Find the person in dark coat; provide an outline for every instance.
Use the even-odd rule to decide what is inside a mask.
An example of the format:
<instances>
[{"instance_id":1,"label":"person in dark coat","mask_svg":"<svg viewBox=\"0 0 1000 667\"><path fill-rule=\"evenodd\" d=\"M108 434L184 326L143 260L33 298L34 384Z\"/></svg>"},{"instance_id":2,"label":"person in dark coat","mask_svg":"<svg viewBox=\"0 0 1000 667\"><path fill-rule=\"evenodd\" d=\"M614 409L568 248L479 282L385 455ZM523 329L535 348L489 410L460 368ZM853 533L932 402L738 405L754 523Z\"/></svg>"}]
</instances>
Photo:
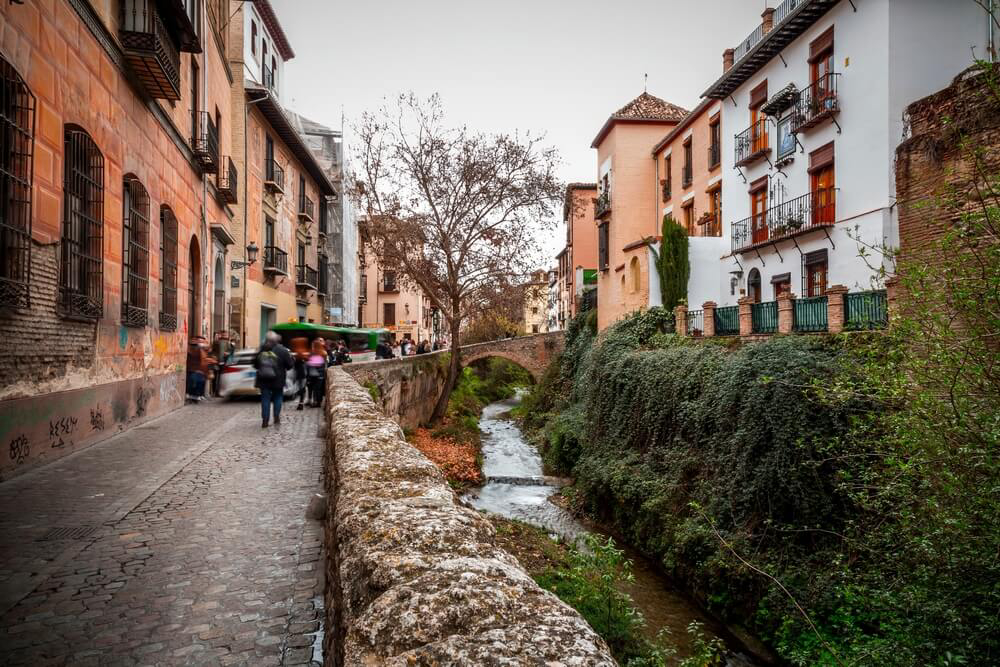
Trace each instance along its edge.
<instances>
[{"instance_id":1,"label":"person in dark coat","mask_svg":"<svg viewBox=\"0 0 1000 667\"><path fill-rule=\"evenodd\" d=\"M269 330L266 336L265 341L254 357L253 365L257 372L255 384L259 389L261 394L262 418L262 427L266 428L269 424L272 404L275 426L281 425L280 414L283 402L287 371L293 368L294 362L290 353L280 342L281 338L279 334Z\"/></svg>"}]
</instances>

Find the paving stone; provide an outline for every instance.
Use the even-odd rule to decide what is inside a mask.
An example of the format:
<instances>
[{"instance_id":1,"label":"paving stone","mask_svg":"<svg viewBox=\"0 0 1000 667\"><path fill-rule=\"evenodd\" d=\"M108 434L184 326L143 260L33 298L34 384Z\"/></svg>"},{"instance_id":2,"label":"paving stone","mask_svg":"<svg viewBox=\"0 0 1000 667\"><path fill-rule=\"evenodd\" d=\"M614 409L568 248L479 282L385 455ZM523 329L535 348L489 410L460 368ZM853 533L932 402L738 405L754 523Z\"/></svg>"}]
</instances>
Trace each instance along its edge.
<instances>
[{"instance_id":1,"label":"paving stone","mask_svg":"<svg viewBox=\"0 0 1000 667\"><path fill-rule=\"evenodd\" d=\"M0 484L0 581L39 573L17 603L0 614L5 665L37 665L306 664L314 658L311 646L321 621L311 600L320 588L322 524L303 519L311 494L321 490L323 444L316 436L320 411L286 412L281 429L261 430L256 402L213 402L184 408L156 421L157 430L131 430L59 461ZM67 542L40 542L25 535L67 525L100 526L72 557L57 561ZM135 507L115 507L125 498L134 498Z\"/></svg>"}]
</instances>

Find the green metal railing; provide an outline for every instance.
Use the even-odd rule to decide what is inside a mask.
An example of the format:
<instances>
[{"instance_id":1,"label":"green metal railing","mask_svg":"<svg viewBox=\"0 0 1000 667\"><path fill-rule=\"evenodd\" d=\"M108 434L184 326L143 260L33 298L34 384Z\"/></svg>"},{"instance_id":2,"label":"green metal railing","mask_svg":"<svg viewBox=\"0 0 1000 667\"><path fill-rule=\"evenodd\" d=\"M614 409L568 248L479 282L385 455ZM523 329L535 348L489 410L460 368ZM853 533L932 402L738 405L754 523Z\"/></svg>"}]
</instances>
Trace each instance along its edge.
<instances>
[{"instance_id":1,"label":"green metal railing","mask_svg":"<svg viewBox=\"0 0 1000 667\"><path fill-rule=\"evenodd\" d=\"M715 325L715 335L719 336L728 335L739 335L739 306L729 306L715 309L714 319Z\"/></svg>"},{"instance_id":2,"label":"green metal railing","mask_svg":"<svg viewBox=\"0 0 1000 667\"><path fill-rule=\"evenodd\" d=\"M888 312L886 290L881 290L850 293L846 294L844 298L844 308L845 328L849 330L860 330L882 328L886 327L888 323Z\"/></svg>"},{"instance_id":3,"label":"green metal railing","mask_svg":"<svg viewBox=\"0 0 1000 667\"><path fill-rule=\"evenodd\" d=\"M771 301L751 304L752 333L773 333L777 331L778 319L777 301Z\"/></svg>"},{"instance_id":4,"label":"green metal railing","mask_svg":"<svg viewBox=\"0 0 1000 667\"><path fill-rule=\"evenodd\" d=\"M794 303L794 331L801 332L819 332L828 330L828 298L823 296L796 299Z\"/></svg>"}]
</instances>

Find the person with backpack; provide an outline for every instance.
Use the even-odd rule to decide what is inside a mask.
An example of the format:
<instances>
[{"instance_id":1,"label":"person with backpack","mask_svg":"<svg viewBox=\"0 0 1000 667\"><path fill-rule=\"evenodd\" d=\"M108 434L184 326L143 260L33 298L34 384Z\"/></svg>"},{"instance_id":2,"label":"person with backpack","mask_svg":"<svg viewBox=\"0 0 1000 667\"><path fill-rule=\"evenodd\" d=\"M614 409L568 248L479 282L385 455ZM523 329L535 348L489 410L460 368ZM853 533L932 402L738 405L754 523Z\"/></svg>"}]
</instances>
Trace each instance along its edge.
<instances>
[{"instance_id":1,"label":"person with backpack","mask_svg":"<svg viewBox=\"0 0 1000 667\"><path fill-rule=\"evenodd\" d=\"M268 427L270 419L272 405L275 426L281 425L280 414L283 402L287 371L295 365L290 352L280 343L281 339L279 334L269 330L266 335L264 343L258 351L254 358L253 365L257 372L255 382L261 393L262 419L262 428Z\"/></svg>"}]
</instances>

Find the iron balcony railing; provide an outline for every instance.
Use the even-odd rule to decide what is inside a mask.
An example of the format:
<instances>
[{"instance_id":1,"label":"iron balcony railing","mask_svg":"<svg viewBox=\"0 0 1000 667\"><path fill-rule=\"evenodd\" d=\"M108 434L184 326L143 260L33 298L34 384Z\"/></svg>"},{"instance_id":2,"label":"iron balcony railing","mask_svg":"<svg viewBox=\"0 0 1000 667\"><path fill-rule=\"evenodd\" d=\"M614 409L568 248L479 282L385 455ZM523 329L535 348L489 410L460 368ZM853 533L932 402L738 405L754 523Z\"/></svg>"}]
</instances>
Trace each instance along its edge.
<instances>
[{"instance_id":1,"label":"iron balcony railing","mask_svg":"<svg viewBox=\"0 0 1000 667\"><path fill-rule=\"evenodd\" d=\"M218 130L214 121L209 113L201 110L197 115L195 126L195 135L191 141L192 148L195 158L205 172L214 174L218 172L220 160Z\"/></svg>"},{"instance_id":2,"label":"iron balcony railing","mask_svg":"<svg viewBox=\"0 0 1000 667\"><path fill-rule=\"evenodd\" d=\"M846 294L844 298L844 310L845 328L849 330L866 330L884 328L888 325L888 313L887 296L885 290L873 290Z\"/></svg>"},{"instance_id":3,"label":"iron balcony railing","mask_svg":"<svg viewBox=\"0 0 1000 667\"><path fill-rule=\"evenodd\" d=\"M265 186L273 192L284 193L284 170L273 158L266 161L265 168Z\"/></svg>"},{"instance_id":4,"label":"iron balcony railing","mask_svg":"<svg viewBox=\"0 0 1000 667\"><path fill-rule=\"evenodd\" d=\"M690 187L693 181L693 166L690 164L685 164L682 168L682 187L686 188Z\"/></svg>"},{"instance_id":5,"label":"iron balcony railing","mask_svg":"<svg viewBox=\"0 0 1000 667\"><path fill-rule=\"evenodd\" d=\"M793 330L799 332L817 332L828 331L828 296L818 296L795 299L794 304L794 321Z\"/></svg>"},{"instance_id":6,"label":"iron balcony railing","mask_svg":"<svg viewBox=\"0 0 1000 667\"><path fill-rule=\"evenodd\" d=\"M716 307L714 314L715 332L716 336L733 335L737 335L740 333L739 318L739 306Z\"/></svg>"},{"instance_id":7,"label":"iron balcony railing","mask_svg":"<svg viewBox=\"0 0 1000 667\"><path fill-rule=\"evenodd\" d=\"M287 263L288 253L275 246L264 246L264 271L267 273L287 275Z\"/></svg>"},{"instance_id":8,"label":"iron balcony railing","mask_svg":"<svg viewBox=\"0 0 1000 667\"><path fill-rule=\"evenodd\" d=\"M119 36L126 61L147 92L154 98L176 101L180 99L180 55L174 40L169 33L157 9L155 0L122 0L120 7L120 19Z\"/></svg>"},{"instance_id":9,"label":"iron balcony railing","mask_svg":"<svg viewBox=\"0 0 1000 667\"><path fill-rule=\"evenodd\" d=\"M314 268L304 265L297 265L296 287L307 289L316 289L319 285L318 271Z\"/></svg>"},{"instance_id":10,"label":"iron balcony railing","mask_svg":"<svg viewBox=\"0 0 1000 667\"><path fill-rule=\"evenodd\" d=\"M238 199L238 173L234 162L230 156L223 156L221 160L221 166L216 177L217 190L224 201L231 204L237 203Z\"/></svg>"},{"instance_id":11,"label":"iron balcony railing","mask_svg":"<svg viewBox=\"0 0 1000 667\"><path fill-rule=\"evenodd\" d=\"M800 232L834 225L836 218L836 208L837 188L830 188L809 193L770 208L763 212L740 221L733 222L731 227L732 247L733 252L744 251L769 242L789 237Z\"/></svg>"},{"instance_id":12,"label":"iron balcony railing","mask_svg":"<svg viewBox=\"0 0 1000 667\"><path fill-rule=\"evenodd\" d=\"M776 332L778 327L778 314L776 301L771 301L751 304L751 312L752 332L759 334Z\"/></svg>"},{"instance_id":13,"label":"iron balcony railing","mask_svg":"<svg viewBox=\"0 0 1000 667\"><path fill-rule=\"evenodd\" d=\"M813 127L830 118L839 112L839 104L838 89L839 73L830 72L821 76L811 85L804 89L799 91L798 98L792 113L792 131L798 133Z\"/></svg>"},{"instance_id":14,"label":"iron balcony railing","mask_svg":"<svg viewBox=\"0 0 1000 667\"><path fill-rule=\"evenodd\" d=\"M686 319L686 335L693 337L701 337L704 333L704 314L703 310L692 310L687 312Z\"/></svg>"},{"instance_id":15,"label":"iron balcony railing","mask_svg":"<svg viewBox=\"0 0 1000 667\"><path fill-rule=\"evenodd\" d=\"M600 218L609 213L611 209L611 201L610 192L606 191L599 194L595 206L595 213L596 217Z\"/></svg>"},{"instance_id":16,"label":"iron balcony railing","mask_svg":"<svg viewBox=\"0 0 1000 667\"><path fill-rule=\"evenodd\" d=\"M300 219L312 222L314 219L314 201L303 193L299 197L299 208L298 215Z\"/></svg>"},{"instance_id":17,"label":"iron balcony railing","mask_svg":"<svg viewBox=\"0 0 1000 667\"><path fill-rule=\"evenodd\" d=\"M672 195L672 180L668 178L663 180L662 185L662 197L664 202L668 201Z\"/></svg>"},{"instance_id":18,"label":"iron balcony railing","mask_svg":"<svg viewBox=\"0 0 1000 667\"><path fill-rule=\"evenodd\" d=\"M760 118L745 130L735 136L735 163L737 167L750 164L764 157L770 152L769 139L769 126L766 118Z\"/></svg>"},{"instance_id":19,"label":"iron balcony railing","mask_svg":"<svg viewBox=\"0 0 1000 667\"><path fill-rule=\"evenodd\" d=\"M765 35L762 24L757 26L753 32L738 45L734 48L734 63L738 62L745 56L763 39ZM805 2L807 0L784 0L775 10L773 17L773 28L777 28L794 9Z\"/></svg>"},{"instance_id":20,"label":"iron balcony railing","mask_svg":"<svg viewBox=\"0 0 1000 667\"><path fill-rule=\"evenodd\" d=\"M715 143L709 146L708 151L708 161L710 169L718 166L721 162L721 144Z\"/></svg>"}]
</instances>

